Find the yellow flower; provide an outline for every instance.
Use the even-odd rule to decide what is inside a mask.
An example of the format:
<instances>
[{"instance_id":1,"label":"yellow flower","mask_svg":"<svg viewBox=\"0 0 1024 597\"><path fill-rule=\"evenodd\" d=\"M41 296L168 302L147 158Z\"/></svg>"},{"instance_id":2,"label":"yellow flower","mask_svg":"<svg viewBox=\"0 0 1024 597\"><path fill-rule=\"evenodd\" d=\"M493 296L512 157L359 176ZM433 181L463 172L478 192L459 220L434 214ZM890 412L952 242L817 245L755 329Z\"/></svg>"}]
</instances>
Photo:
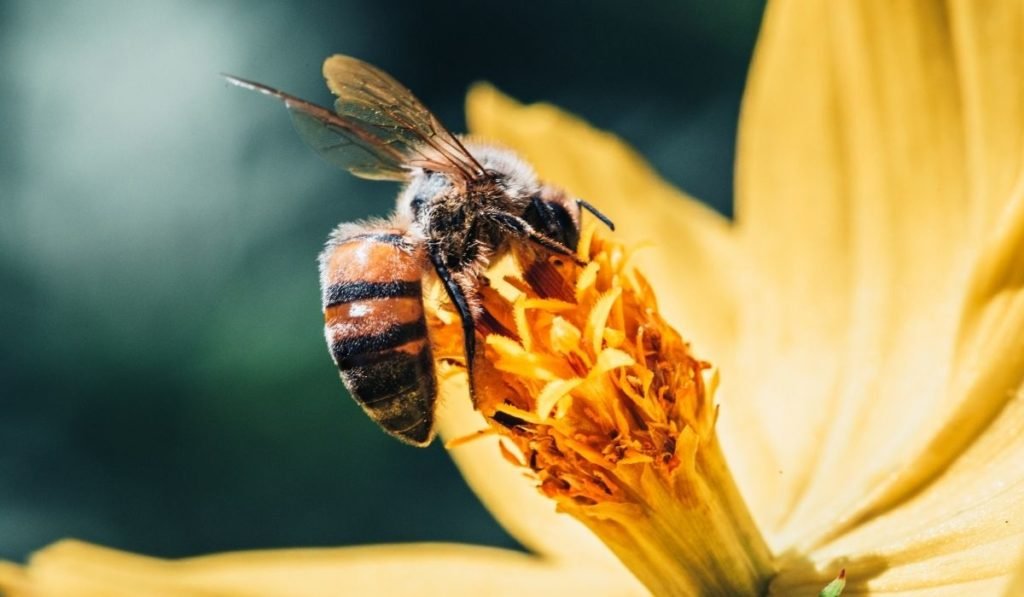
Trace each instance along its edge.
<instances>
[{"instance_id":1,"label":"yellow flower","mask_svg":"<svg viewBox=\"0 0 1024 597\"><path fill-rule=\"evenodd\" d=\"M672 474L690 459L658 461L693 433L715 458L715 437L773 560L765 571L755 534L746 557L773 594L815 594L845 569L848 594L990 595L1019 593L1024 540L1024 76L1024 5L1019 2L821 2L773 2L766 14L743 108L737 169L736 223L731 223L670 188L620 142L547 105L520 106L482 86L468 98L471 129L520 151L544 177L601 206L617 222L624 245L651 244L631 258L660 298L661 315L692 344L688 347L649 311L645 284L630 275L620 244L606 238L587 241L605 287L572 274L572 298L587 309L574 311L527 292L505 296L507 341L490 336L484 383L506 387L482 392L481 409L509 430L459 444L450 451L469 482L501 523L537 556L464 546L422 545L228 554L168 562L66 541L42 551L26 567L0 566L0 588L32 594L378 594L382 593L641 594L645 591L712 590L721 578L695 570L695 564L721 565L734 551L719 557L655 561L646 571L613 532L573 508L642 500L615 500L646 481L608 475L607 460L630 460ZM608 453L586 433L573 396L629 396L662 361L639 358L643 349L676 364L668 386L682 399L614 426L639 434L634 450ZM650 513L665 516L668 528L639 529L657 556L686 553L692 546L669 527L686 517L678 503L658 503ZM444 403L439 419L446 439L466 437L488 425L463 399ZM626 308L666 338L657 348L635 338L609 312ZM537 449L544 442L578 441L574 454L599 453L583 463ZM720 529L751 530L743 518L709 529L708 552L721 548ZM575 332L586 368L565 370ZM722 379L712 398L710 370L700 359L713 362ZM672 412L674 432L655 424ZM525 374L535 364L551 374ZM602 389L573 393L592 382ZM743 512L734 502L719 512ZM444 384L465 383L447 374Z\"/></svg>"}]
</instances>

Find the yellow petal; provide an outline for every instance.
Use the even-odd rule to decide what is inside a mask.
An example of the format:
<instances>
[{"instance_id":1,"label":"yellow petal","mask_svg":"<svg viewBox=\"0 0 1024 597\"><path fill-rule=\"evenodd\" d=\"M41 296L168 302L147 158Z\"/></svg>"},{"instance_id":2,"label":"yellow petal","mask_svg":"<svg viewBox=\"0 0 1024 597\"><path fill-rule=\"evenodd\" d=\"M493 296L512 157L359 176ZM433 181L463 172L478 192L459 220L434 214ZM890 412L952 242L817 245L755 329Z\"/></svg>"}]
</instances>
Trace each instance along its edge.
<instances>
[{"instance_id":1,"label":"yellow petal","mask_svg":"<svg viewBox=\"0 0 1024 597\"><path fill-rule=\"evenodd\" d=\"M555 407L562 399L583 382L581 378L574 378L563 380L554 380L545 385L536 398L537 405L535 414L544 419L548 418Z\"/></svg>"},{"instance_id":2,"label":"yellow petal","mask_svg":"<svg viewBox=\"0 0 1024 597\"><path fill-rule=\"evenodd\" d=\"M1019 185L1024 153L1024 80L1019 74L1024 70L1024 5L1017 1L977 2L969 0L957 0L950 3L950 25L954 42L954 52L958 71L967 148L968 191L972 202L972 228L982 234L993 227L1013 189Z\"/></svg>"},{"instance_id":3,"label":"yellow petal","mask_svg":"<svg viewBox=\"0 0 1024 597\"><path fill-rule=\"evenodd\" d=\"M782 595L814 580L821 581L828 578L828 572L845 566L851 581L850 588L886 592L919 591L924 595L943 586L959 587L963 594L971 594L966 587L978 588L985 595L1001 594L1019 568L1024 550L1024 438L1024 396L1019 389L1015 397L978 441L938 479L913 499L807 555L805 559L786 562L773 585Z\"/></svg>"},{"instance_id":4,"label":"yellow petal","mask_svg":"<svg viewBox=\"0 0 1024 597\"><path fill-rule=\"evenodd\" d=\"M11 594L27 594L29 590L28 585L29 580L25 569L10 562L0 561L0 594L10 595Z\"/></svg>"},{"instance_id":5,"label":"yellow petal","mask_svg":"<svg viewBox=\"0 0 1024 597\"><path fill-rule=\"evenodd\" d=\"M767 12L744 105L739 148L737 215L740 234L765 277L754 285L761 291L742 316L744 340L739 359L748 391L739 391L744 410L763 420L771 450L751 445L749 459L763 458L761 479L740 479L756 512L782 534L781 543L836 533L903 500L958 453L950 449L929 463L905 459L937 437L936 403L949 413L964 397L947 394L947 386L958 371L958 339L969 274L996 217L1005 210L1021 170L1021 130L997 131L987 111L993 105L1013 123L1021 122L1021 17L1010 14L998 25L964 1L951 9L925 0L914 2L774 2ZM893 483L888 490L871 494L881 480L898 478L913 467L930 470L914 483ZM1006 96L990 100L1004 82L1010 87Z\"/></svg>"},{"instance_id":6,"label":"yellow petal","mask_svg":"<svg viewBox=\"0 0 1024 597\"><path fill-rule=\"evenodd\" d=\"M738 390L739 407L722 409L721 435L734 467L739 463L738 481L755 515L769 531L779 526L810 475L809 446L819 443L831 406L824 398L835 390L844 355L837 349L846 339L854 274L848 236L851 197L847 195L837 123L835 85L828 73L834 65L827 51L826 8L819 2L800 7L772 2L765 15L743 103L737 152L736 211L740 236L756 266L750 274L763 273L762 288L753 294L742 315L744 333L738 365L746 383ZM744 430L760 428L766 433L767 444L742 445L729 449ZM735 421L736 414L751 413L746 419ZM755 478L742 473L746 470L762 473Z\"/></svg>"},{"instance_id":7,"label":"yellow petal","mask_svg":"<svg viewBox=\"0 0 1024 597\"><path fill-rule=\"evenodd\" d=\"M597 376L618 368L632 366L636 362L633 357L621 350L613 348L608 348L601 351L595 364L589 375L592 376Z\"/></svg>"},{"instance_id":8,"label":"yellow petal","mask_svg":"<svg viewBox=\"0 0 1024 597\"><path fill-rule=\"evenodd\" d=\"M600 352L604 337L604 329L612 308L621 293L621 289L613 289L600 297L597 301L587 320L583 335L585 339L588 338L591 340L591 349L595 355Z\"/></svg>"},{"instance_id":9,"label":"yellow petal","mask_svg":"<svg viewBox=\"0 0 1024 597\"><path fill-rule=\"evenodd\" d=\"M103 597L146 595L317 596L340 595L559 595L574 594L617 595L644 594L613 583L598 570L551 565L524 554L497 549L443 544L420 544L324 549L298 549L231 553L171 561L145 557L73 541L62 541L34 555L18 584L0 584L0 589L11 591L8 595ZM7 583L9 579L0 572L0 583Z\"/></svg>"},{"instance_id":10,"label":"yellow petal","mask_svg":"<svg viewBox=\"0 0 1024 597\"><path fill-rule=\"evenodd\" d=\"M1024 594L1024 557L1022 557L1018 563L1017 570L1012 579L1009 586L1003 595L1006 597L1015 597Z\"/></svg>"},{"instance_id":11,"label":"yellow petal","mask_svg":"<svg viewBox=\"0 0 1024 597\"><path fill-rule=\"evenodd\" d=\"M467 117L472 134L516 150L536 168L542 179L563 187L570 193L594 204L616 223L616 236L628 244L648 243L652 247L638 251L636 263L666 304L660 305L663 314L695 344L698 353L721 364L731 353L735 334L733 292L730 286L737 259L729 221L678 191L659 177L634 150L612 135L594 129L582 121L548 104L520 105L491 87L480 83L471 89L467 102Z\"/></svg>"},{"instance_id":12,"label":"yellow petal","mask_svg":"<svg viewBox=\"0 0 1024 597\"><path fill-rule=\"evenodd\" d=\"M969 220L966 227L976 235L969 244L967 281L957 295L959 316L950 376L945 382L948 390L930 403L919 432L902 447L899 461L848 516L852 522L869 517L904 500L941 472L1002 413L1024 378L1024 256L1024 132L1002 128L1024 122L1024 83L1017 74L1024 65L1024 3L1006 1L985 3L956 2L949 5L950 35L959 76L967 158L963 176L968 182Z\"/></svg>"},{"instance_id":13,"label":"yellow petal","mask_svg":"<svg viewBox=\"0 0 1024 597\"><path fill-rule=\"evenodd\" d=\"M932 433L922 434L920 441L906 449L901 456L900 466L891 475L878 481L872 491L861 501L866 505L856 512L863 519L889 508L937 476L974 441L984 445L990 435L996 432L992 425L993 419L1017 416L1024 419L1024 412L1006 405L1015 398L1024 380L1024 185L1017 192L974 270L964 311L953 371L944 400L937 400L925 418L931 422ZM1024 483L1024 464L1006 474L1003 483ZM1019 445L1020 458L1024 458L1024 432L1014 437Z\"/></svg>"},{"instance_id":14,"label":"yellow petal","mask_svg":"<svg viewBox=\"0 0 1024 597\"><path fill-rule=\"evenodd\" d=\"M939 580L935 584L903 583L886 576L884 584L879 584L880 577L876 576L878 570L873 570L865 577L876 582L867 581L859 582L848 582L842 594L847 597L858 595L881 595L901 597L962 597L966 595L986 596L991 595L1006 595L1006 597L1017 597L1021 593L1007 592L1008 580L1002 576L974 580L956 584L946 584ZM787 596L792 595L816 595L822 586L821 579L823 575L809 574L801 579L786 579L772 584L769 590L769 595ZM916 573L918 577L925 578L933 570L923 570Z\"/></svg>"}]
</instances>

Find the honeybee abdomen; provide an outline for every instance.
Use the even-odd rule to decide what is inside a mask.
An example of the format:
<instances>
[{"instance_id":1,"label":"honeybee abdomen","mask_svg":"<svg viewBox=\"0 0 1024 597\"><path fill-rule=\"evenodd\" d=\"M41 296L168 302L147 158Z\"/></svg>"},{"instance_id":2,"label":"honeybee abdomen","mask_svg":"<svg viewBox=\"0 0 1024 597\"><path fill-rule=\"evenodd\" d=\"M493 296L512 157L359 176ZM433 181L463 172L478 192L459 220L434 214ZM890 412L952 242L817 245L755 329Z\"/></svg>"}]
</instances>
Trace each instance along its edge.
<instances>
[{"instance_id":1,"label":"honeybee abdomen","mask_svg":"<svg viewBox=\"0 0 1024 597\"><path fill-rule=\"evenodd\" d=\"M333 242L322 257L322 282L326 337L331 354L349 391L370 417L389 433L409 443L424 445L432 439L435 396L436 392L433 364L422 303L423 258L420 250L406 241L400 232L388 230L361 233Z\"/></svg>"}]
</instances>

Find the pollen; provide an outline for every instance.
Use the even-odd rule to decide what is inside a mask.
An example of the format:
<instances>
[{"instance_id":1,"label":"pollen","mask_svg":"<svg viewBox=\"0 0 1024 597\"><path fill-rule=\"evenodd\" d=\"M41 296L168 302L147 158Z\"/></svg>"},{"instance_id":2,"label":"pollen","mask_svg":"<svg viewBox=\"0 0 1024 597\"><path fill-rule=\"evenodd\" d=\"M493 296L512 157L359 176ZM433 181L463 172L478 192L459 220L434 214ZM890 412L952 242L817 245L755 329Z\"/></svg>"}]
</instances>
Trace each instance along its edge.
<instances>
[{"instance_id":1,"label":"pollen","mask_svg":"<svg viewBox=\"0 0 1024 597\"><path fill-rule=\"evenodd\" d=\"M595 235L593 227L586 229L577 251L585 267L520 247L515 255L520 275L503 275L483 296L485 343L484 356L475 363L477 406L497 433L507 440L506 457L533 472L542 492L562 503L584 505L630 501L629 481L641 467L671 480L680 468L694 468L696 445L708 439L714 427L714 407L709 398L715 372L710 364L693 356L688 344L660 316L651 286L630 265L630 252L622 245Z\"/></svg>"}]
</instances>

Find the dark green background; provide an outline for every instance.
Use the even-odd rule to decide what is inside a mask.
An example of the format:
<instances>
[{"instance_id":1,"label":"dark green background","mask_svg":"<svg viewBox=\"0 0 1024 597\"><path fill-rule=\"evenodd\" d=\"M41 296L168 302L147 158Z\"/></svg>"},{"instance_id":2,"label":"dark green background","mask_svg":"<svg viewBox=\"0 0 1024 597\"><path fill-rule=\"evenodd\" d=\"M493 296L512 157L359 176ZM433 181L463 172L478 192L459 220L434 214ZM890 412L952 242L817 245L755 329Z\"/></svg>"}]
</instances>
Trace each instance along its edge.
<instances>
[{"instance_id":1,"label":"dark green background","mask_svg":"<svg viewBox=\"0 0 1024 597\"><path fill-rule=\"evenodd\" d=\"M419 450L401 445L378 431L345 394L324 347L314 257L336 222L387 212L397 188L389 184L360 181L318 159L294 134L284 109L264 98L225 85L216 74L222 71L256 79L322 103L330 102L319 72L324 56L346 52L382 66L408 85L456 131L463 128L462 100L469 83L485 78L521 100L551 100L634 143L671 181L729 213L734 139L740 95L762 8L759 1L630 3L618 1L533 3L529 9L512 2L337 2L333 3L199 2L136 3L108 1L85 2L0 2L0 474L0 557L18 558L68 535L146 554L174 556L250 548L436 540L515 546L468 490L440 446Z\"/></svg>"}]
</instances>

